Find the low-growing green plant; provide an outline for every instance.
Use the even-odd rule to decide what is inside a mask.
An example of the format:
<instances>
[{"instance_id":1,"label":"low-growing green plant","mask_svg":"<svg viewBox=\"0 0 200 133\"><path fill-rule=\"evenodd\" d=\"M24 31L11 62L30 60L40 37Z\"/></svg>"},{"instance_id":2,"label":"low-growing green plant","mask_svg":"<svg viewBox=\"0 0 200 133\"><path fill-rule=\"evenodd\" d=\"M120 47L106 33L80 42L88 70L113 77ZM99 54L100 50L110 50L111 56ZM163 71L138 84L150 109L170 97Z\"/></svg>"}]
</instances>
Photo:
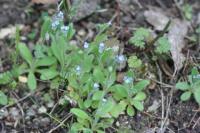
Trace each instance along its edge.
<instances>
[{"instance_id":1,"label":"low-growing green plant","mask_svg":"<svg viewBox=\"0 0 200 133\"><path fill-rule=\"evenodd\" d=\"M150 82L147 80L137 80L132 71L128 71L125 75L122 83L117 83L117 71L119 65L126 63L126 55L116 53L116 46L107 46L105 42L109 39L109 37L106 32L112 23L107 23L98 25L99 31L97 35L92 42L85 42L82 44L71 44L70 41L75 33L73 26L71 23L67 26L64 25L63 20L63 14L60 10L52 19L46 17L41 32L42 44L47 40L51 40L50 45L39 44L35 45L34 52L33 52L23 43L17 43L17 49L24 62L17 67L19 68L18 74L27 76L28 81L27 82L29 88L33 91L37 88L37 78L43 81L48 80L56 89L56 85L62 81L64 81L66 85L63 96L61 97L60 104L66 103L62 100L70 101L68 103L73 103L74 108L70 109L70 112L76 116L76 120L71 124L70 132L80 132L89 133L96 132L101 133L105 132L105 129L112 126L115 119L121 114L127 113L130 116L134 116L137 110L141 112L144 108L143 103L146 97L144 90ZM1 98L6 99L2 92ZM3 104L6 104L5 99Z\"/></svg>"},{"instance_id":2,"label":"low-growing green plant","mask_svg":"<svg viewBox=\"0 0 200 133\"><path fill-rule=\"evenodd\" d=\"M136 29L135 33L134 31L134 36L130 38L129 42L137 47L141 48L145 48L146 41L150 34L149 30L145 28L141 28L143 27Z\"/></svg>"},{"instance_id":3,"label":"low-growing green plant","mask_svg":"<svg viewBox=\"0 0 200 133\"><path fill-rule=\"evenodd\" d=\"M140 28L136 29L136 31L134 33L133 37L130 38L129 43L141 49L143 49L151 47L150 49L157 54L161 54L168 53L170 49L170 44L167 38L163 35L168 26L169 26L170 22L168 22L168 23L163 31L164 32L162 32L155 38L153 38L153 34L152 36L149 30L150 29L144 28Z\"/></svg>"},{"instance_id":4,"label":"low-growing green plant","mask_svg":"<svg viewBox=\"0 0 200 133\"><path fill-rule=\"evenodd\" d=\"M193 16L192 17L193 13L193 9L191 5L189 4L184 4L182 7L182 9L184 16L187 20L191 20Z\"/></svg>"},{"instance_id":5,"label":"low-growing green plant","mask_svg":"<svg viewBox=\"0 0 200 133\"><path fill-rule=\"evenodd\" d=\"M176 84L176 88L179 90L183 91L183 92L180 98L181 98L181 101L186 101L188 100L193 96L196 102L200 105L200 76L197 69L195 68L193 68L192 71L191 75L188 76L189 81L187 82L188 81L184 82L179 82Z\"/></svg>"}]
</instances>

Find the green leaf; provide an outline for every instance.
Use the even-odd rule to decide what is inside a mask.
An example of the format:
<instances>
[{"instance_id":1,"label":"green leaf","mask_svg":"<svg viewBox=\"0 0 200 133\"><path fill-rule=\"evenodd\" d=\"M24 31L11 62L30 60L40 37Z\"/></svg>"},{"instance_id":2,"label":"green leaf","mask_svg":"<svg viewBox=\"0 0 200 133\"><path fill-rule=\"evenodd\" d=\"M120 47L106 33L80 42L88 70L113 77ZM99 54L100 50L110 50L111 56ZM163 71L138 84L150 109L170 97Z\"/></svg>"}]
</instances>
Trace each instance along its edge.
<instances>
[{"instance_id":1,"label":"green leaf","mask_svg":"<svg viewBox=\"0 0 200 133\"><path fill-rule=\"evenodd\" d=\"M169 52L170 48L170 44L167 38L166 37L162 37L158 39L158 45L156 47L155 51L160 54Z\"/></svg>"},{"instance_id":2,"label":"green leaf","mask_svg":"<svg viewBox=\"0 0 200 133\"><path fill-rule=\"evenodd\" d=\"M127 103L124 101L120 101L117 105L116 104L110 112L112 116L116 118L126 109Z\"/></svg>"},{"instance_id":3,"label":"green leaf","mask_svg":"<svg viewBox=\"0 0 200 133\"><path fill-rule=\"evenodd\" d=\"M136 57L138 56L130 56L128 60L128 63L129 67L133 68L137 68L141 67L142 63L142 61L141 60Z\"/></svg>"},{"instance_id":4,"label":"green leaf","mask_svg":"<svg viewBox=\"0 0 200 133\"><path fill-rule=\"evenodd\" d=\"M190 89L190 85L186 82L179 82L176 84L176 88L183 91Z\"/></svg>"},{"instance_id":5,"label":"green leaf","mask_svg":"<svg viewBox=\"0 0 200 133\"><path fill-rule=\"evenodd\" d=\"M190 99L192 93L189 91L184 92L181 96L181 101L186 101Z\"/></svg>"},{"instance_id":6,"label":"green leaf","mask_svg":"<svg viewBox=\"0 0 200 133\"><path fill-rule=\"evenodd\" d=\"M10 83L12 80L12 75L9 71L7 72L0 73L0 84L4 85Z\"/></svg>"},{"instance_id":7,"label":"green leaf","mask_svg":"<svg viewBox=\"0 0 200 133\"><path fill-rule=\"evenodd\" d=\"M105 34L100 34L96 36L94 40L95 45L99 45L99 43L104 42L106 39L107 41L107 35Z\"/></svg>"},{"instance_id":8,"label":"green leaf","mask_svg":"<svg viewBox=\"0 0 200 133\"><path fill-rule=\"evenodd\" d=\"M89 108L91 106L92 102L92 100L88 99L84 101L84 104L85 108Z\"/></svg>"},{"instance_id":9,"label":"green leaf","mask_svg":"<svg viewBox=\"0 0 200 133\"><path fill-rule=\"evenodd\" d=\"M200 85L197 85L199 86L195 88L193 94L194 92L194 97L197 103L200 105Z\"/></svg>"},{"instance_id":10,"label":"green leaf","mask_svg":"<svg viewBox=\"0 0 200 133\"><path fill-rule=\"evenodd\" d=\"M186 4L182 7L183 13L184 11L184 16L187 20L191 20L192 19L193 11L192 6L190 4Z\"/></svg>"},{"instance_id":11,"label":"green leaf","mask_svg":"<svg viewBox=\"0 0 200 133\"><path fill-rule=\"evenodd\" d=\"M51 49L54 55L57 59L62 67L63 65L64 67L64 65L65 59L64 61L65 57L64 59L65 55L65 52L66 48L65 47L66 43L64 38L62 37L60 37L56 39L54 37L51 45Z\"/></svg>"},{"instance_id":12,"label":"green leaf","mask_svg":"<svg viewBox=\"0 0 200 133\"><path fill-rule=\"evenodd\" d=\"M146 94L143 92L138 92L137 94L133 99L138 101L142 101L142 100L146 99Z\"/></svg>"},{"instance_id":13,"label":"green leaf","mask_svg":"<svg viewBox=\"0 0 200 133\"><path fill-rule=\"evenodd\" d=\"M133 100L133 104L136 109L140 111L143 111L144 109L143 103L139 101Z\"/></svg>"},{"instance_id":14,"label":"green leaf","mask_svg":"<svg viewBox=\"0 0 200 133\"><path fill-rule=\"evenodd\" d=\"M5 96L4 92L0 91L0 105L7 105L8 101L8 99L6 95Z\"/></svg>"},{"instance_id":15,"label":"green leaf","mask_svg":"<svg viewBox=\"0 0 200 133\"><path fill-rule=\"evenodd\" d=\"M20 54L24 60L26 60L29 65L31 66L32 64L32 59L33 61L32 57L33 58L31 53L28 47L23 43L19 43L18 45L18 49L20 53Z\"/></svg>"},{"instance_id":16,"label":"green leaf","mask_svg":"<svg viewBox=\"0 0 200 133\"><path fill-rule=\"evenodd\" d=\"M28 86L31 90L35 90L37 85L37 84L35 76L32 72L29 72L28 77Z\"/></svg>"},{"instance_id":17,"label":"green leaf","mask_svg":"<svg viewBox=\"0 0 200 133\"><path fill-rule=\"evenodd\" d=\"M128 105L127 110L127 114L130 116L134 116L135 115L135 111L133 107L130 105Z\"/></svg>"},{"instance_id":18,"label":"green leaf","mask_svg":"<svg viewBox=\"0 0 200 133\"><path fill-rule=\"evenodd\" d=\"M129 41L130 43L135 45L136 46L140 48L144 48L145 43L145 39L149 36L149 32L148 29L142 28L138 28L135 32L133 37L131 37Z\"/></svg>"},{"instance_id":19,"label":"green leaf","mask_svg":"<svg viewBox=\"0 0 200 133\"><path fill-rule=\"evenodd\" d=\"M69 111L81 119L91 121L91 119L89 115L84 111L78 108L73 108Z\"/></svg>"},{"instance_id":20,"label":"green leaf","mask_svg":"<svg viewBox=\"0 0 200 133\"><path fill-rule=\"evenodd\" d=\"M54 69L52 67L51 69L47 69L39 70L40 74L41 74L40 79L43 80L49 80L55 78L57 76L58 76L59 73Z\"/></svg>"},{"instance_id":21,"label":"green leaf","mask_svg":"<svg viewBox=\"0 0 200 133\"><path fill-rule=\"evenodd\" d=\"M67 26L69 26L69 29L67 33L67 40L70 40L73 36L75 33L75 29L73 27L73 23L71 23Z\"/></svg>"},{"instance_id":22,"label":"green leaf","mask_svg":"<svg viewBox=\"0 0 200 133\"><path fill-rule=\"evenodd\" d=\"M104 94L104 92L102 91L96 91L93 95L92 100L101 100Z\"/></svg>"},{"instance_id":23,"label":"green leaf","mask_svg":"<svg viewBox=\"0 0 200 133\"><path fill-rule=\"evenodd\" d=\"M72 125L70 131L71 129L70 133L77 133L79 130L84 129L83 125L80 123L74 122Z\"/></svg>"},{"instance_id":24,"label":"green leaf","mask_svg":"<svg viewBox=\"0 0 200 133\"><path fill-rule=\"evenodd\" d=\"M49 66L55 63L56 61L57 60L53 57L46 56L48 57L45 57L36 61L36 67L45 66Z\"/></svg>"},{"instance_id":25,"label":"green leaf","mask_svg":"<svg viewBox=\"0 0 200 133\"><path fill-rule=\"evenodd\" d=\"M138 82L137 82L135 86L133 87L132 91L135 93L139 92L146 88L150 83L150 81L148 80L142 80Z\"/></svg>"},{"instance_id":26,"label":"green leaf","mask_svg":"<svg viewBox=\"0 0 200 133\"><path fill-rule=\"evenodd\" d=\"M108 99L105 103L103 100L100 106L99 106L97 110L97 114L96 115L100 117L105 117L110 114L107 114L113 109L114 105L114 103L112 99Z\"/></svg>"},{"instance_id":27,"label":"green leaf","mask_svg":"<svg viewBox=\"0 0 200 133\"><path fill-rule=\"evenodd\" d=\"M88 72L90 72L93 66L92 62L93 63L94 56L92 55L85 55L84 57L84 61L83 59L82 62L83 71Z\"/></svg>"},{"instance_id":28,"label":"green leaf","mask_svg":"<svg viewBox=\"0 0 200 133\"><path fill-rule=\"evenodd\" d=\"M111 87L112 92L114 93L114 97L117 99L121 99L127 97L128 95L128 93L126 89L123 85L118 85L120 84L116 85L115 85Z\"/></svg>"},{"instance_id":29,"label":"green leaf","mask_svg":"<svg viewBox=\"0 0 200 133\"><path fill-rule=\"evenodd\" d=\"M45 20L42 26L41 31L41 37L44 39L46 35L47 32L48 34L48 30L49 30L51 25L51 21L49 17L45 17Z\"/></svg>"},{"instance_id":30,"label":"green leaf","mask_svg":"<svg viewBox=\"0 0 200 133\"><path fill-rule=\"evenodd\" d=\"M93 74L94 78L94 80L100 83L103 83L105 79L105 76L102 69L99 67L95 67Z\"/></svg>"}]
</instances>

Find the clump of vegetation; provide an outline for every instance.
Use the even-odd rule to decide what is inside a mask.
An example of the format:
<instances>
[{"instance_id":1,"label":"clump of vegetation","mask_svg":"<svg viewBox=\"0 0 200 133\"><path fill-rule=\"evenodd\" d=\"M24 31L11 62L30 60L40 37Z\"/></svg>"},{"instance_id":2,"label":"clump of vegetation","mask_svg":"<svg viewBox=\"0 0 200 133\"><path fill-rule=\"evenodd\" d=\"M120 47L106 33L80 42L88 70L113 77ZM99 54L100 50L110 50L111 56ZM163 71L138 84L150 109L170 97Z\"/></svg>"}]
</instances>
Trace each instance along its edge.
<instances>
[{"instance_id":1,"label":"clump of vegetation","mask_svg":"<svg viewBox=\"0 0 200 133\"><path fill-rule=\"evenodd\" d=\"M179 90L183 91L183 92L180 98L181 98L181 101L186 101L188 100L193 96L196 102L200 105L200 79L199 81L200 77L199 73L197 69L198 68L193 68L191 73L188 77L188 83L187 81L185 82L179 82L176 84L176 88Z\"/></svg>"},{"instance_id":2,"label":"clump of vegetation","mask_svg":"<svg viewBox=\"0 0 200 133\"><path fill-rule=\"evenodd\" d=\"M107 45L106 41L113 39L107 32L111 26L111 22L97 25L97 34L92 41L86 41L82 43L72 44L70 42L76 33L72 22L66 25L63 20L64 19L64 15L62 11L58 11L52 18L46 16L41 29L40 44L36 44L33 51L28 48L26 44L19 41L19 33L16 37L16 59L13 69L9 71L0 74L0 85L7 85L15 88L18 84L18 80L26 84L30 91L35 92L40 82L49 82L49 89L58 89L61 85L63 93L59 100L58 104L62 106L67 105L70 107L69 112L75 117L70 124L68 131L73 132L94 133L92 132L104 133L106 129L113 126L113 124L120 115L125 114L129 116L135 116L136 112L144 110L144 102L147 97L145 90L150 83L150 81L144 78L138 77L144 70L143 62L136 53L128 57L121 52L119 47ZM159 59L168 54L170 49L170 45L167 38L164 34L168 27L169 22L164 30L156 37L154 37L149 29L143 27L136 29L129 41L129 44L141 50L147 50L153 58L158 55L162 55ZM200 83L198 70L194 68L188 77L188 81L176 83L176 88L182 91L181 100L184 101L188 100L193 96L197 103L200 104ZM10 99L6 96L6 92L0 91L0 105L8 105ZM117 78L119 72L121 72L121 66L127 65L124 71L123 80L119 82ZM46 93L44 96L45 101L51 101L50 95ZM188 19L192 19L187 8L185 14Z\"/></svg>"},{"instance_id":3,"label":"clump of vegetation","mask_svg":"<svg viewBox=\"0 0 200 133\"><path fill-rule=\"evenodd\" d=\"M110 27L110 23L103 24L99 25L99 32L92 42L85 42L82 44L70 44L71 39L75 33L72 22L66 26L63 22L63 13L60 11L54 16L52 20L48 17L46 17L41 32L41 36L43 43L39 45L35 45L35 50L33 54L25 43L16 43L16 47L22 60L21 64L18 64L15 70L15 76L10 72L2 74L0 80L2 84L6 84L20 76L27 77L27 85L31 92L37 89L38 79L41 81L49 81L54 88L59 88L59 85L64 82L66 84L65 88L67 88L62 98L66 97L75 103L74 107L69 111L76 116L76 120L72 123L70 131L98 132L99 133L104 132L105 129L111 126L116 118L121 114L127 113L130 116L134 116L137 110L140 111L144 110L143 101L146 99L146 95L143 90L150 84L149 80L137 80L133 71L129 71L125 74L123 83L116 83L118 65L125 63L127 60L126 56L117 52L115 48L106 45L105 42L109 37L105 31ZM5 94L2 91L0 97L3 105L7 104L7 99ZM48 39L52 40L51 41L50 45L46 45L42 44ZM55 83L59 81L59 84Z\"/></svg>"}]
</instances>

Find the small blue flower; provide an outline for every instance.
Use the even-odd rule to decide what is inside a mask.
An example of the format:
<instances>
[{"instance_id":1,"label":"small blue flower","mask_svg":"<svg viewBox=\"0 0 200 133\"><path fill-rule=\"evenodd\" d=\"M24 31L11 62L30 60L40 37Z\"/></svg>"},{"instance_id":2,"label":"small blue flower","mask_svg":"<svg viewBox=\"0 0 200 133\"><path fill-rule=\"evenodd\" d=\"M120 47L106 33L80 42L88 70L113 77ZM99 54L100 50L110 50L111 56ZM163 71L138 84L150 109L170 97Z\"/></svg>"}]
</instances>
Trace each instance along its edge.
<instances>
[{"instance_id":1,"label":"small blue flower","mask_svg":"<svg viewBox=\"0 0 200 133\"><path fill-rule=\"evenodd\" d=\"M54 21L53 21L51 25L52 27L52 29L56 29L60 23L58 22L60 21L56 20Z\"/></svg>"},{"instance_id":2,"label":"small blue flower","mask_svg":"<svg viewBox=\"0 0 200 133\"><path fill-rule=\"evenodd\" d=\"M105 44L104 43L100 43L99 46L99 53L103 53L103 52L105 48Z\"/></svg>"},{"instance_id":3,"label":"small blue flower","mask_svg":"<svg viewBox=\"0 0 200 133\"><path fill-rule=\"evenodd\" d=\"M94 83L93 88L95 89L99 89L99 87L100 87L98 83Z\"/></svg>"},{"instance_id":4,"label":"small blue flower","mask_svg":"<svg viewBox=\"0 0 200 133\"><path fill-rule=\"evenodd\" d=\"M68 33L66 32L70 29L69 28L68 26L61 26L61 31L64 33Z\"/></svg>"},{"instance_id":5,"label":"small blue flower","mask_svg":"<svg viewBox=\"0 0 200 133\"><path fill-rule=\"evenodd\" d=\"M104 103L107 102L107 99L103 98L102 100Z\"/></svg>"},{"instance_id":6,"label":"small blue flower","mask_svg":"<svg viewBox=\"0 0 200 133\"><path fill-rule=\"evenodd\" d=\"M63 20L64 16L64 15L62 11L59 11L56 17L61 20Z\"/></svg>"},{"instance_id":7,"label":"small blue flower","mask_svg":"<svg viewBox=\"0 0 200 133\"><path fill-rule=\"evenodd\" d=\"M127 84L132 83L133 82L133 78L132 77L124 76L123 81Z\"/></svg>"},{"instance_id":8,"label":"small blue flower","mask_svg":"<svg viewBox=\"0 0 200 133\"><path fill-rule=\"evenodd\" d=\"M196 79L200 79L200 74L196 75L194 75L193 78Z\"/></svg>"},{"instance_id":9,"label":"small blue flower","mask_svg":"<svg viewBox=\"0 0 200 133\"><path fill-rule=\"evenodd\" d=\"M112 22L110 21L107 23L110 27L112 24Z\"/></svg>"},{"instance_id":10,"label":"small blue flower","mask_svg":"<svg viewBox=\"0 0 200 133\"><path fill-rule=\"evenodd\" d=\"M121 64L125 62L126 61L126 57L123 55L117 55L116 58L117 63L120 63Z\"/></svg>"},{"instance_id":11,"label":"small blue flower","mask_svg":"<svg viewBox=\"0 0 200 133\"><path fill-rule=\"evenodd\" d=\"M81 71L81 67L79 66L78 66L75 68L77 75L80 75Z\"/></svg>"},{"instance_id":12,"label":"small blue flower","mask_svg":"<svg viewBox=\"0 0 200 133\"><path fill-rule=\"evenodd\" d=\"M85 42L84 43L83 47L86 49L89 48L89 43Z\"/></svg>"}]
</instances>

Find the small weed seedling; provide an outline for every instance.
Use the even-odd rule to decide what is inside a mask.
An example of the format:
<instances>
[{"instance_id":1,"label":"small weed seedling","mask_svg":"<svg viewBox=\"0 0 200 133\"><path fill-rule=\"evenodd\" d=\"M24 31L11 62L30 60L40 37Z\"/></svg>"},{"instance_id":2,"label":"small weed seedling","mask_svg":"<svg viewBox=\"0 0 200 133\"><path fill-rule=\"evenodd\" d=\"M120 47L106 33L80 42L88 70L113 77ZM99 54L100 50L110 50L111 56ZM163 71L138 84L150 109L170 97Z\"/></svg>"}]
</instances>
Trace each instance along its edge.
<instances>
[{"instance_id":1,"label":"small weed seedling","mask_svg":"<svg viewBox=\"0 0 200 133\"><path fill-rule=\"evenodd\" d=\"M192 71L191 75L188 76L189 82L179 82L176 84L176 88L179 90L183 91L184 92L181 96L180 99L181 97L181 101L186 101L190 99L191 97L192 96L193 96L196 102L200 105L200 76L196 68L193 68Z\"/></svg>"}]
</instances>

